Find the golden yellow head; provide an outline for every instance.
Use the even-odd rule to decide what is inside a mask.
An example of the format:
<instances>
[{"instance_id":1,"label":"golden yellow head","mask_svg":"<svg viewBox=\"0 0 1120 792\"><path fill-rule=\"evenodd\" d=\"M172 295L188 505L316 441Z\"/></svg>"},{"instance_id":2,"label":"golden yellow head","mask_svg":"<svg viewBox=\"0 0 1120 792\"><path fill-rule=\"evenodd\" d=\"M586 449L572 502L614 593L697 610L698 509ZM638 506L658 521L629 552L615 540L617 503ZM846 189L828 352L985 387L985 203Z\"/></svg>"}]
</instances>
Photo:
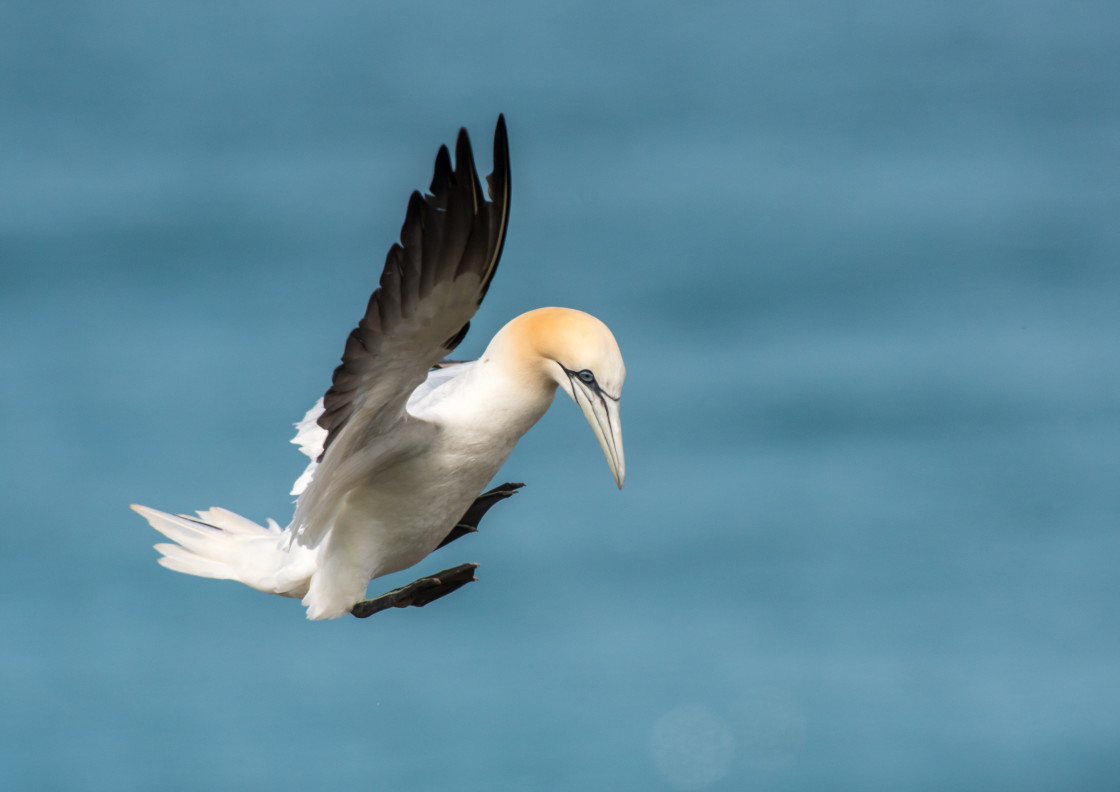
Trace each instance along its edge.
<instances>
[{"instance_id":1,"label":"golden yellow head","mask_svg":"<svg viewBox=\"0 0 1120 792\"><path fill-rule=\"evenodd\" d=\"M582 410L598 439L619 488L624 485L625 467L619 410L619 402L626 372L622 356L614 336L604 323L592 315L573 309L549 307L530 311L512 320L499 335L511 348L514 357L563 389Z\"/></svg>"}]
</instances>

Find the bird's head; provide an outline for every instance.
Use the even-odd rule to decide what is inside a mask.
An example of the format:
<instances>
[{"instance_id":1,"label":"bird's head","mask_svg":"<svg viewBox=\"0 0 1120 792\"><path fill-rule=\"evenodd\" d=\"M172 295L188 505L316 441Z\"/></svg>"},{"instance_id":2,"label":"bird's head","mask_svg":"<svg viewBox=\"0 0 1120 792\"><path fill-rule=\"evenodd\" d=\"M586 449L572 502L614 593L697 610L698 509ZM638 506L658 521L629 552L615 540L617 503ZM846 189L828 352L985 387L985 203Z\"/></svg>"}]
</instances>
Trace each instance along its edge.
<instances>
[{"instance_id":1,"label":"bird's head","mask_svg":"<svg viewBox=\"0 0 1120 792\"><path fill-rule=\"evenodd\" d=\"M599 441L618 487L622 488L625 476L625 463L619 411L621 391L625 377L625 366L616 340L605 324L593 316L577 310L562 308L541 308L522 315L515 320L519 334L532 349L543 374L565 391L581 409Z\"/></svg>"}]
</instances>

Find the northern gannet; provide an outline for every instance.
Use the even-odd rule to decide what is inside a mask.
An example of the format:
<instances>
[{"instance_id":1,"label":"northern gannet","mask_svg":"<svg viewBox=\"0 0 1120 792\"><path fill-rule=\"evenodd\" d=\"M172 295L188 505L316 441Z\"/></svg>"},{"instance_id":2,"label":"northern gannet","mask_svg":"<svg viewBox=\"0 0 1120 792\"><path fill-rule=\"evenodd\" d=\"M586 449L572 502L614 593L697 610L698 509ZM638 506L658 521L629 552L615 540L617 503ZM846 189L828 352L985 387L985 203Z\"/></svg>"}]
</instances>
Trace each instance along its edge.
<instances>
[{"instance_id":1,"label":"northern gannet","mask_svg":"<svg viewBox=\"0 0 1120 792\"><path fill-rule=\"evenodd\" d=\"M198 512L198 518L170 514L135 504L131 507L175 544L156 544L162 566L195 576L236 580L260 591L301 599L309 619L331 619L347 614L368 615L360 606L370 580L410 567L473 525L493 502L510 494L519 484L481 494L523 435L544 415L560 387L580 407L597 437L619 489L626 473L618 407L626 369L614 335L599 319L577 310L547 306L515 317L496 334L478 360L456 363L445 359L463 339L496 271L507 232L511 192L508 143L504 118L499 116L493 145L493 172L487 177L489 201L482 194L466 129L458 133L454 168L446 145L439 149L428 194L412 193L398 244L391 246L380 281L359 324L350 334L329 390L296 426L295 444L312 460L291 491L298 496L292 521L284 530L271 518L265 527L220 507ZM425 578L415 605L430 601L471 580L474 564L457 567L447 579Z\"/></svg>"}]
</instances>

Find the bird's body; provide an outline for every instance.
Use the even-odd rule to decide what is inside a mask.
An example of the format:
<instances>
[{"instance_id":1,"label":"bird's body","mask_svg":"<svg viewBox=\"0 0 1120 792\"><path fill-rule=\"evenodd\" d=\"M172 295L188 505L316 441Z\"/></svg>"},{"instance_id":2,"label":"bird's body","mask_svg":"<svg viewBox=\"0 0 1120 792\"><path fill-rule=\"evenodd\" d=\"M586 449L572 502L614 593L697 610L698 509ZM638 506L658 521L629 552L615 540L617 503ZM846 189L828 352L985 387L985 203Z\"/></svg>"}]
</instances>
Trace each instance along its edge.
<instances>
[{"instance_id":1,"label":"bird's body","mask_svg":"<svg viewBox=\"0 0 1120 792\"><path fill-rule=\"evenodd\" d=\"M345 615L363 598L370 580L415 565L442 543L511 453L516 443L548 409L559 386L580 405L600 440L620 488L625 474L617 404L625 372L616 342L607 327L589 314L562 308L535 309L508 322L477 361L437 364L461 339L498 263L508 217L508 153L501 119L495 141L495 173L490 176L492 202L482 201L465 132L460 134L455 172L441 148L429 197L413 196L399 246L394 246L365 316L349 339L332 387L299 424L295 442L312 461L291 492L299 496L291 525L282 530L272 520L266 528L221 508L199 513L199 519L134 506L152 525L178 544L158 544L164 566L189 574L237 580L265 592L301 598L311 620Z\"/></svg>"}]
</instances>

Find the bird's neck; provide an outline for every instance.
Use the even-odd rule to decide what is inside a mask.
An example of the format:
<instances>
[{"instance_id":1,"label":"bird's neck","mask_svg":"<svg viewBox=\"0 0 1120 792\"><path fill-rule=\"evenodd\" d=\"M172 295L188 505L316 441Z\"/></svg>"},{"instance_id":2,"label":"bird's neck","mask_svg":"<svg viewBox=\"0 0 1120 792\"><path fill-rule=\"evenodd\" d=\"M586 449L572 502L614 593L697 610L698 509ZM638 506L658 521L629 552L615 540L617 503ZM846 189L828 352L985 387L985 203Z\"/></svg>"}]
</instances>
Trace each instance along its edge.
<instances>
[{"instance_id":1,"label":"bird's neck","mask_svg":"<svg viewBox=\"0 0 1120 792\"><path fill-rule=\"evenodd\" d=\"M480 421L497 433L507 435L514 443L541 418L552 404L558 384L539 367L522 360L506 358L500 355L490 354L482 357L475 365L468 381L464 383L465 396L478 412Z\"/></svg>"},{"instance_id":2,"label":"bird's neck","mask_svg":"<svg viewBox=\"0 0 1120 792\"><path fill-rule=\"evenodd\" d=\"M494 339L457 386L454 400L449 399L440 406L457 413L453 418L448 413L447 418L461 426L475 426L489 435L514 443L542 417L553 401L558 383L547 361L515 334L502 330Z\"/></svg>"}]
</instances>

